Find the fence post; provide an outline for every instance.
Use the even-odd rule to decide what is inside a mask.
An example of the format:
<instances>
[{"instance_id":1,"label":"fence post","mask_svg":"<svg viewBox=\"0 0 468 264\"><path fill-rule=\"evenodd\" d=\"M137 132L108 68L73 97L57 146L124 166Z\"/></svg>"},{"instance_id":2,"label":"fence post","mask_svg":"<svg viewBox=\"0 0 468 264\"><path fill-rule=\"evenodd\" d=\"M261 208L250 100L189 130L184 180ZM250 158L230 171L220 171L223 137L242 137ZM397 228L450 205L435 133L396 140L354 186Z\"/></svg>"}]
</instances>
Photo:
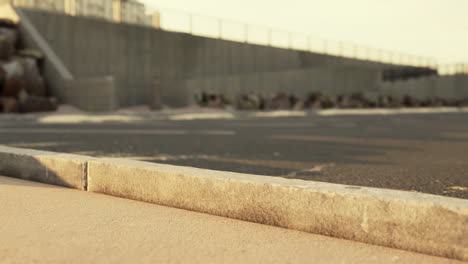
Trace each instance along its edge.
<instances>
[{"instance_id":1,"label":"fence post","mask_svg":"<svg viewBox=\"0 0 468 264\"><path fill-rule=\"evenodd\" d=\"M189 34L193 34L193 16L192 14L188 14L189 18Z\"/></svg>"},{"instance_id":2,"label":"fence post","mask_svg":"<svg viewBox=\"0 0 468 264\"><path fill-rule=\"evenodd\" d=\"M159 11L157 11L153 13L152 18L152 26L157 29L161 29L161 16Z\"/></svg>"},{"instance_id":3,"label":"fence post","mask_svg":"<svg viewBox=\"0 0 468 264\"><path fill-rule=\"evenodd\" d=\"M339 50L338 52L339 56L344 57L344 53L343 48L344 50L343 46L343 42L341 41L339 41Z\"/></svg>"},{"instance_id":4,"label":"fence post","mask_svg":"<svg viewBox=\"0 0 468 264\"><path fill-rule=\"evenodd\" d=\"M244 24L244 39L245 43L248 43L248 25L246 24Z\"/></svg>"},{"instance_id":5,"label":"fence post","mask_svg":"<svg viewBox=\"0 0 468 264\"><path fill-rule=\"evenodd\" d=\"M122 10L121 1L119 0L114 0L113 3L113 14L114 22L116 23L120 23L122 19Z\"/></svg>"},{"instance_id":6,"label":"fence post","mask_svg":"<svg viewBox=\"0 0 468 264\"><path fill-rule=\"evenodd\" d=\"M219 39L223 39L223 22L221 18L218 19L219 33Z\"/></svg>"},{"instance_id":7,"label":"fence post","mask_svg":"<svg viewBox=\"0 0 468 264\"><path fill-rule=\"evenodd\" d=\"M76 0L64 0L64 4L65 12L67 15L75 16L76 14Z\"/></svg>"},{"instance_id":8,"label":"fence post","mask_svg":"<svg viewBox=\"0 0 468 264\"><path fill-rule=\"evenodd\" d=\"M268 36L268 46L271 46L269 47L273 46L272 43L272 29L268 27L267 29L268 31L267 30L268 34L267 32Z\"/></svg>"},{"instance_id":9,"label":"fence post","mask_svg":"<svg viewBox=\"0 0 468 264\"><path fill-rule=\"evenodd\" d=\"M288 35L288 48L291 49L292 49L292 32L289 32Z\"/></svg>"},{"instance_id":10,"label":"fence post","mask_svg":"<svg viewBox=\"0 0 468 264\"><path fill-rule=\"evenodd\" d=\"M325 54L326 55L328 51L328 40L324 40L323 50L323 54Z\"/></svg>"}]
</instances>

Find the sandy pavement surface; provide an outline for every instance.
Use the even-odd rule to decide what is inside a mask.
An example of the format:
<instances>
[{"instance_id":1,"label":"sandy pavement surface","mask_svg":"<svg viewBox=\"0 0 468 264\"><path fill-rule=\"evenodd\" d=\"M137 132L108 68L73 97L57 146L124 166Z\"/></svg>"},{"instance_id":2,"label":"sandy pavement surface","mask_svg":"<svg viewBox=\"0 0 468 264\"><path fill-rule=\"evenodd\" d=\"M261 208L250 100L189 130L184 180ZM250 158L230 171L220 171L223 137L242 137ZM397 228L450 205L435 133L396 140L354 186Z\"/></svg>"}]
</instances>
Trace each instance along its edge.
<instances>
[{"instance_id":1,"label":"sandy pavement surface","mask_svg":"<svg viewBox=\"0 0 468 264\"><path fill-rule=\"evenodd\" d=\"M0 176L0 263L461 263L456 261L409 252L348 241L219 217L97 194L84 192Z\"/></svg>"}]
</instances>

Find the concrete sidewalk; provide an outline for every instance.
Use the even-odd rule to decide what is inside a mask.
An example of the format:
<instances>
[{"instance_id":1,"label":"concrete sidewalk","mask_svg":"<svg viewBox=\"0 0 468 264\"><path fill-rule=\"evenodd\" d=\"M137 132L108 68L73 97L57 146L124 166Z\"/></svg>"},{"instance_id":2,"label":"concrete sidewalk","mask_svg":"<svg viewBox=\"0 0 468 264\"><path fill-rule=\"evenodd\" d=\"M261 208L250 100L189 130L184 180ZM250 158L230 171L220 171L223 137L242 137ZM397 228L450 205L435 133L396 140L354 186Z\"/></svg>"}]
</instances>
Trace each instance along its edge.
<instances>
[{"instance_id":1,"label":"concrete sidewalk","mask_svg":"<svg viewBox=\"0 0 468 264\"><path fill-rule=\"evenodd\" d=\"M0 176L0 263L181 263L311 263L462 263L457 261L333 238L219 217L140 202L10 178Z\"/></svg>"}]
</instances>

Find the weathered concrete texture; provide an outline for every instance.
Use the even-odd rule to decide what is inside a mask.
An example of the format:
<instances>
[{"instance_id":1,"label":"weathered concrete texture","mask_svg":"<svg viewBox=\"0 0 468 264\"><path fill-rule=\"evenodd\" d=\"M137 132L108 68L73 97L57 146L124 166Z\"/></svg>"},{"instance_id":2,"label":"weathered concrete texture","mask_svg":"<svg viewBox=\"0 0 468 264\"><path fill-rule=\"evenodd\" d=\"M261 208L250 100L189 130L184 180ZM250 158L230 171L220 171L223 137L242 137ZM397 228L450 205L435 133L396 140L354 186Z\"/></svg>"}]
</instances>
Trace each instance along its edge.
<instances>
[{"instance_id":1,"label":"weathered concrete texture","mask_svg":"<svg viewBox=\"0 0 468 264\"><path fill-rule=\"evenodd\" d=\"M115 83L113 77L109 76L105 77L83 78L81 79L66 81L66 101L71 104L81 109L92 112L97 111L110 111L118 108L117 97L115 89Z\"/></svg>"},{"instance_id":2,"label":"weathered concrete texture","mask_svg":"<svg viewBox=\"0 0 468 264\"><path fill-rule=\"evenodd\" d=\"M203 91L216 94L219 93L232 97L236 97L242 93L260 93L264 95L270 96L280 92L286 92L300 96L305 96L312 92L321 92L330 95L349 95L353 93L363 93L369 91L377 91L378 86L381 74L379 70L365 67L328 66L330 67L324 67L299 70L294 70L274 72L254 73L238 75L232 75L188 80L184 82L186 93L199 93Z\"/></svg>"},{"instance_id":3,"label":"weathered concrete texture","mask_svg":"<svg viewBox=\"0 0 468 264\"><path fill-rule=\"evenodd\" d=\"M468 75L464 74L456 74L458 75L435 76L392 82L383 82L379 84L379 88L380 94L398 97L402 97L408 95L419 100L425 100L434 97L436 97L447 100L453 100L468 99Z\"/></svg>"},{"instance_id":4,"label":"weathered concrete texture","mask_svg":"<svg viewBox=\"0 0 468 264\"><path fill-rule=\"evenodd\" d=\"M0 174L7 176L28 180L41 182L61 186L83 190L87 190L87 161L93 158L84 156L56 153L52 152L40 151L25 149L12 148L0 146Z\"/></svg>"},{"instance_id":5,"label":"weathered concrete texture","mask_svg":"<svg viewBox=\"0 0 468 264\"><path fill-rule=\"evenodd\" d=\"M283 49L203 37L182 33L170 32L142 26L123 24L116 24L103 20L71 16L43 11L31 10L23 10L46 41L50 45L73 75L77 78L114 75L119 105L123 107L147 103L154 79L159 79L162 84L175 84L160 92L170 91L170 94L162 96L163 104L179 106L187 96L186 90L182 89L178 82L187 79L210 78L216 76L285 71L331 66L344 64L361 68L380 69L393 66L385 64L344 58L300 51Z\"/></svg>"},{"instance_id":6,"label":"weathered concrete texture","mask_svg":"<svg viewBox=\"0 0 468 264\"><path fill-rule=\"evenodd\" d=\"M88 191L96 192L221 216L341 238L428 254L463 260L468 260L468 202L464 200L416 193L322 183L280 179L271 177L250 175L173 166L134 161L109 159L90 161L88 165Z\"/></svg>"}]
</instances>

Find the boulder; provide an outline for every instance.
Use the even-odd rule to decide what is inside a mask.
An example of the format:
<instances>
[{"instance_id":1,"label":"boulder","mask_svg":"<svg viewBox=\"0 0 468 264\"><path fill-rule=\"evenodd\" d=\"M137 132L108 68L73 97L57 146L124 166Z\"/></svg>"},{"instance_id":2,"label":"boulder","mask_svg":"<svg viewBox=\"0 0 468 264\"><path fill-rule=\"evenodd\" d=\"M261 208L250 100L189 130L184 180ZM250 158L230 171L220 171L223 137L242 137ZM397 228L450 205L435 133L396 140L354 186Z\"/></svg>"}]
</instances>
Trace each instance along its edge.
<instances>
[{"instance_id":1,"label":"boulder","mask_svg":"<svg viewBox=\"0 0 468 264\"><path fill-rule=\"evenodd\" d=\"M335 105L335 101L336 101L334 97L326 95L327 96L322 96L321 100L320 101L320 108L325 109L333 108Z\"/></svg>"},{"instance_id":2,"label":"boulder","mask_svg":"<svg viewBox=\"0 0 468 264\"><path fill-rule=\"evenodd\" d=\"M43 53L38 50L32 49L26 49L24 50L18 50L17 53L19 56L24 57L32 58L38 60L40 60L44 58L44 57Z\"/></svg>"},{"instance_id":3,"label":"boulder","mask_svg":"<svg viewBox=\"0 0 468 264\"><path fill-rule=\"evenodd\" d=\"M304 107L307 108L311 108L316 109L321 108L321 102L322 94L319 92L313 92L308 95L304 103Z\"/></svg>"},{"instance_id":4,"label":"boulder","mask_svg":"<svg viewBox=\"0 0 468 264\"><path fill-rule=\"evenodd\" d=\"M15 51L14 47L11 42L9 42L6 36L2 35L0 35L0 59L6 60L7 59L14 55L14 51Z\"/></svg>"},{"instance_id":5,"label":"boulder","mask_svg":"<svg viewBox=\"0 0 468 264\"><path fill-rule=\"evenodd\" d=\"M22 78L24 77L25 71L23 63L21 59L17 58L13 58L13 60L6 62L1 63L1 67L6 73L6 79L9 79L13 77Z\"/></svg>"},{"instance_id":6,"label":"boulder","mask_svg":"<svg viewBox=\"0 0 468 264\"><path fill-rule=\"evenodd\" d=\"M10 28L0 27L0 59L8 59L12 56L14 55L16 45L18 38L18 33L16 29L12 28Z\"/></svg>"},{"instance_id":7,"label":"boulder","mask_svg":"<svg viewBox=\"0 0 468 264\"><path fill-rule=\"evenodd\" d=\"M9 79L8 77L4 83L2 94L2 96L7 97L17 97L20 91L25 87L24 82L24 81L19 78L15 76L10 78Z\"/></svg>"},{"instance_id":8,"label":"boulder","mask_svg":"<svg viewBox=\"0 0 468 264\"><path fill-rule=\"evenodd\" d=\"M15 59L22 65L23 69L23 73L22 78L24 82L25 88L28 94L36 96L46 96L47 93L44 80L40 75L39 68L37 63L37 59L29 57L20 57Z\"/></svg>"},{"instance_id":9,"label":"boulder","mask_svg":"<svg viewBox=\"0 0 468 264\"><path fill-rule=\"evenodd\" d=\"M16 25L12 20L8 19L2 19L4 18L0 19L0 27L3 28L8 28L15 29L16 27Z\"/></svg>"},{"instance_id":10,"label":"boulder","mask_svg":"<svg viewBox=\"0 0 468 264\"><path fill-rule=\"evenodd\" d=\"M408 107L416 107L420 105L418 101L414 98L408 95L405 95L402 102L403 106Z\"/></svg>"},{"instance_id":11,"label":"boulder","mask_svg":"<svg viewBox=\"0 0 468 264\"><path fill-rule=\"evenodd\" d=\"M20 108L21 112L25 113L32 112L42 112L53 111L57 110L58 104L56 99L55 98L45 97L33 96L29 96L21 103Z\"/></svg>"},{"instance_id":12,"label":"boulder","mask_svg":"<svg viewBox=\"0 0 468 264\"><path fill-rule=\"evenodd\" d=\"M20 110L20 105L17 99L16 98L8 97L4 97L0 98L0 103L2 111L2 112L7 113L18 113Z\"/></svg>"},{"instance_id":13,"label":"boulder","mask_svg":"<svg viewBox=\"0 0 468 264\"><path fill-rule=\"evenodd\" d=\"M268 108L274 110L286 110L291 108L291 102L289 97L286 93L282 92L279 92L269 103L267 107Z\"/></svg>"},{"instance_id":14,"label":"boulder","mask_svg":"<svg viewBox=\"0 0 468 264\"><path fill-rule=\"evenodd\" d=\"M241 110L255 110L259 109L260 103L260 102L257 98L250 95L244 95L246 94L242 95L237 99L236 105L236 109L237 108Z\"/></svg>"}]
</instances>

